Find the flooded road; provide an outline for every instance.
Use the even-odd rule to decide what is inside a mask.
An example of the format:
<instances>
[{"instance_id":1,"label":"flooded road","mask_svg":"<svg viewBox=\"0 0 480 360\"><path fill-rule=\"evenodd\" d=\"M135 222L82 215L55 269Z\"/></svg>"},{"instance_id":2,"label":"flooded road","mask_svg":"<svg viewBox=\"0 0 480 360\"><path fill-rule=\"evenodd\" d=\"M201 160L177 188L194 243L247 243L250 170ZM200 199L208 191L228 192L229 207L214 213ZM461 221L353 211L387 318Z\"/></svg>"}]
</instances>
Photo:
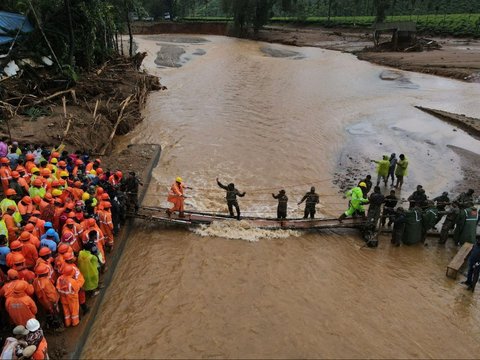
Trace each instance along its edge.
<instances>
[{"instance_id":1,"label":"flooded road","mask_svg":"<svg viewBox=\"0 0 480 360\"><path fill-rule=\"evenodd\" d=\"M129 242L82 355L88 358L319 358L391 358L410 357L475 358L480 350L476 337L480 329L478 299L444 276L446 266L455 250L436 246L392 248L385 238L376 250L365 249L356 232L270 233L248 228L243 222L233 222L197 232L140 224ZM144 203L165 206L168 187L175 177L180 175L193 190L189 191L188 208L225 211L224 192L214 183L217 176L224 182L234 181L247 195L239 201L244 214L274 215L276 205L270 194L284 187L289 197L289 217L303 214L295 204L313 184L320 195L319 216L338 216L347 206L333 181L333 174L346 166L358 166L358 173L349 175L352 181L375 171L369 161L389 152L404 153L410 160L410 172L402 197L407 197L418 183L422 183L431 197L453 187L462 177L459 157L446 146L452 145L480 154L479 142L413 107L419 105L475 116L480 112L480 86L424 75L401 72L385 81L379 76L387 69L359 61L350 55L314 48L296 48L221 37L159 36L137 38L139 48L148 52L145 67L160 78L169 91L151 94L144 114L146 119L125 142L162 143L163 153Z\"/></svg>"}]
</instances>

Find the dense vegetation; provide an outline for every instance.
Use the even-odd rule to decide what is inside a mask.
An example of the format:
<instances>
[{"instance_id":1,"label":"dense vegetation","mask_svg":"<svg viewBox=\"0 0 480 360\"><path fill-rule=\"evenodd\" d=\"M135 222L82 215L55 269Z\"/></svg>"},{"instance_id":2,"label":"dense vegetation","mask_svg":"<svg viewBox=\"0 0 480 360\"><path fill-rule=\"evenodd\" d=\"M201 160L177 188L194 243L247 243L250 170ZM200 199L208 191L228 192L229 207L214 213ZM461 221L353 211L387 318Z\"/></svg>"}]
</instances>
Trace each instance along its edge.
<instances>
[{"instance_id":1,"label":"dense vegetation","mask_svg":"<svg viewBox=\"0 0 480 360\"><path fill-rule=\"evenodd\" d=\"M241 34L251 28L256 31L268 22L289 22L315 24L326 26L347 26L368 27L376 21L389 20L416 20L420 31L459 35L480 35L480 0L1 0L0 10L25 13L36 28L25 47L32 52L44 55L55 55L58 67L67 72L79 67L87 69L103 62L118 50L118 33L130 33L130 46L126 47L132 56L132 40L130 24L134 17L152 16L162 20L168 12L171 19L198 20L214 19L232 21L236 30Z\"/></svg>"},{"instance_id":2,"label":"dense vegetation","mask_svg":"<svg viewBox=\"0 0 480 360\"><path fill-rule=\"evenodd\" d=\"M417 21L419 31L441 34L466 35L479 35L480 19L480 0L275 0L184 0L170 1L170 7L166 8L163 1L146 0L145 8L152 13L162 7L160 14L164 11L170 11L180 18L188 20L233 20L236 25L243 28L247 25L252 25L255 29L267 22L291 22L332 26L371 26L375 21L410 20Z\"/></svg>"}]
</instances>

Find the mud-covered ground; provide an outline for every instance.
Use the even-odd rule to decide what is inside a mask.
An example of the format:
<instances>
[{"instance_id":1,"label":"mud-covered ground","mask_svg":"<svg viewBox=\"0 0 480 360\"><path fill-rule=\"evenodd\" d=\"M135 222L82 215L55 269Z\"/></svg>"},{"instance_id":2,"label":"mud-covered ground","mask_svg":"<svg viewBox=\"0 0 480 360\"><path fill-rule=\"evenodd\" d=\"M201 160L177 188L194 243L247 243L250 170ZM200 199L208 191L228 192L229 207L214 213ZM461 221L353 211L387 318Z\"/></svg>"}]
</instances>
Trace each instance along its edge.
<instances>
[{"instance_id":1,"label":"mud-covered ground","mask_svg":"<svg viewBox=\"0 0 480 360\"><path fill-rule=\"evenodd\" d=\"M317 27L302 28L287 26L269 26L259 32L257 39L263 41L281 43L290 45L319 47L334 50L355 53L359 59L404 70L433 74L473 82L480 82L480 41L472 39L448 38L433 38L443 47L439 50L416 52L380 52L364 51L365 47L373 47L372 32L368 29L329 29ZM389 40L384 36L383 41Z\"/></svg>"}]
</instances>

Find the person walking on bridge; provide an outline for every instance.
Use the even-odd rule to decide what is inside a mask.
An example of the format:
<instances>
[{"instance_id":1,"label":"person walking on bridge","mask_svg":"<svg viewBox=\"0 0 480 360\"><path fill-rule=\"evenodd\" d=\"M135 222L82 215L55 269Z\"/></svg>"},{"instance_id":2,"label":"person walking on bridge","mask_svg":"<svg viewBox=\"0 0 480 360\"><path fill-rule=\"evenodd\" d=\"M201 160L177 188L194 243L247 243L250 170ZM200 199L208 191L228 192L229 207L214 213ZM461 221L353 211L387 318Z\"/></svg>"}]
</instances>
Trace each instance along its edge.
<instances>
[{"instance_id":1,"label":"person walking on bridge","mask_svg":"<svg viewBox=\"0 0 480 360\"><path fill-rule=\"evenodd\" d=\"M305 201L306 199L306 203L304 213L304 217L302 218L306 219L310 216L311 219L315 219L314 218L316 211L316 206L319 202L319 196L315 191L315 187L312 186L310 192L306 193L298 204L299 205Z\"/></svg>"},{"instance_id":2,"label":"person walking on bridge","mask_svg":"<svg viewBox=\"0 0 480 360\"><path fill-rule=\"evenodd\" d=\"M346 196L350 198L349 207L344 213L340 215L339 220L340 222L348 216L352 216L355 214L359 214L365 218L365 210L363 204L368 203L368 199L364 198L363 192L362 190L367 186L364 182L360 182L359 186L355 187L348 191L347 190Z\"/></svg>"},{"instance_id":3,"label":"person walking on bridge","mask_svg":"<svg viewBox=\"0 0 480 360\"><path fill-rule=\"evenodd\" d=\"M226 186L221 183L217 177L216 179L218 186L225 190L226 190L226 197L228 209L231 217L234 217L233 208L234 207L235 207L237 215L236 217L238 221L239 219L240 221L240 210L237 199L237 196L242 197L246 196L246 192L241 193L237 188L236 190L234 183L230 183Z\"/></svg>"},{"instance_id":4,"label":"person walking on bridge","mask_svg":"<svg viewBox=\"0 0 480 360\"><path fill-rule=\"evenodd\" d=\"M277 218L280 219L286 219L287 215L287 208L288 198L286 194L285 190L281 189L277 195L276 195L272 193L272 196L274 199L278 199L277 214Z\"/></svg>"},{"instance_id":5,"label":"person walking on bridge","mask_svg":"<svg viewBox=\"0 0 480 360\"><path fill-rule=\"evenodd\" d=\"M173 207L166 211L169 216L174 212L177 211L179 212L179 217L184 218L184 201L185 197L184 193L185 189L191 189L184 184L181 177L177 177L172 185L168 196L167 201L173 203Z\"/></svg>"}]
</instances>

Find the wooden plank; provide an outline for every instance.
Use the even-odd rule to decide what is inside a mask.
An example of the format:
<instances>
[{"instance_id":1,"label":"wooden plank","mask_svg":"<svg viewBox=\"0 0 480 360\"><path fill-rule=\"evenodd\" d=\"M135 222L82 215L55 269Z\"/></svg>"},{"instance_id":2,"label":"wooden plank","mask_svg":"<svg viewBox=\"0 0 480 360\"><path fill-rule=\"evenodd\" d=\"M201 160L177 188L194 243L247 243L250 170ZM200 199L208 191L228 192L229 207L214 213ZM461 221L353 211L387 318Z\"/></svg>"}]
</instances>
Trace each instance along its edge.
<instances>
[{"instance_id":1,"label":"wooden plank","mask_svg":"<svg viewBox=\"0 0 480 360\"><path fill-rule=\"evenodd\" d=\"M366 223L362 218L352 218L343 220L341 223L336 218L310 219L293 219L279 220L275 218L245 217L241 219L247 221L254 227L273 230L276 229L290 229L294 230L323 229L354 228L360 228ZM215 221L229 220L232 219L229 215L191 211L185 211L185 217L180 219L177 213L167 216L165 208L142 206L135 216L140 218L168 223L182 223L188 225L209 224Z\"/></svg>"},{"instance_id":2,"label":"wooden plank","mask_svg":"<svg viewBox=\"0 0 480 360\"><path fill-rule=\"evenodd\" d=\"M446 276L453 279L456 279L458 273L463 266L466 261L473 246L473 244L469 243L464 243L457 253L448 265L447 268L446 272Z\"/></svg>"}]
</instances>

